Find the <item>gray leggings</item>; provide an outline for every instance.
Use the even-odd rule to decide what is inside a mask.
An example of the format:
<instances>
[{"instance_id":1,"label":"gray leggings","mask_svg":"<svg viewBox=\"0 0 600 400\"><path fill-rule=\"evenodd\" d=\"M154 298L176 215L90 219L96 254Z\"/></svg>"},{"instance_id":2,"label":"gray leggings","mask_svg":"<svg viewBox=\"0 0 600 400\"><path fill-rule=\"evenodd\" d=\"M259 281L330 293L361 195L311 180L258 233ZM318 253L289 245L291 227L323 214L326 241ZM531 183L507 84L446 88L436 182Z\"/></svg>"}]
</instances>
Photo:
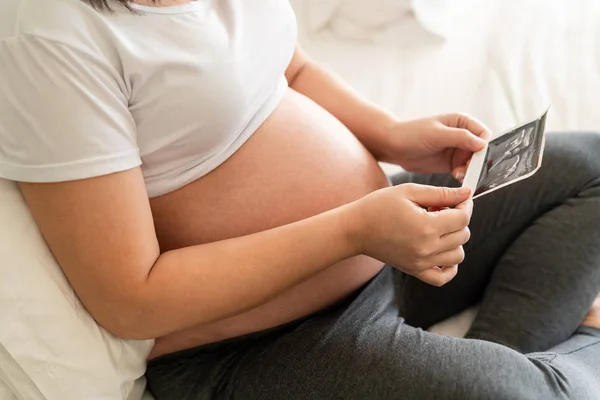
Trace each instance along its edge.
<instances>
[{"instance_id":1,"label":"gray leggings","mask_svg":"<svg viewBox=\"0 0 600 400\"><path fill-rule=\"evenodd\" d=\"M441 288L432 287L388 267L358 292L341 303L306 318L269 330L165 356L150 362L147 374L149 386L158 400L238 399L261 400L398 399L544 399L600 400L600 329L579 326L600 288L600 134L551 134L548 138L543 168L533 177L477 200L471 225L472 239L465 247L466 257L455 280ZM422 330L479 302L480 310L466 339L439 336ZM412 182L434 185L453 185L449 177L401 174L393 178L393 184Z\"/></svg>"}]
</instances>

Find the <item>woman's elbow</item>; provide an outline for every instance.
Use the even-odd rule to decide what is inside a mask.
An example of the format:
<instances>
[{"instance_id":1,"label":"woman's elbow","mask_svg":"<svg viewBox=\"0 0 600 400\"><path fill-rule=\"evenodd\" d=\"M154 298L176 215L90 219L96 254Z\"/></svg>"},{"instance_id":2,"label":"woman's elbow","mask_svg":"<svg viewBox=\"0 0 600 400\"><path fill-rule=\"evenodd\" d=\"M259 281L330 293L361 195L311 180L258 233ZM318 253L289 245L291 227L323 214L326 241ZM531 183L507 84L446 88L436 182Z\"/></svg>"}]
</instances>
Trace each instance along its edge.
<instances>
[{"instance_id":1,"label":"woman's elbow","mask_svg":"<svg viewBox=\"0 0 600 400\"><path fill-rule=\"evenodd\" d=\"M141 325L129 322L123 321L117 321L115 320L102 323L99 322L100 326L108 332L117 337L128 340L144 340L155 339L158 335L153 335L150 330L144 329Z\"/></svg>"},{"instance_id":2,"label":"woman's elbow","mask_svg":"<svg viewBox=\"0 0 600 400\"><path fill-rule=\"evenodd\" d=\"M90 312L96 321L104 330L117 337L130 340L144 340L153 339L161 335L155 328L153 319L149 312L145 312L146 308L134 302L129 301L127 302L119 302L115 303L110 307L106 307L100 311Z\"/></svg>"}]
</instances>

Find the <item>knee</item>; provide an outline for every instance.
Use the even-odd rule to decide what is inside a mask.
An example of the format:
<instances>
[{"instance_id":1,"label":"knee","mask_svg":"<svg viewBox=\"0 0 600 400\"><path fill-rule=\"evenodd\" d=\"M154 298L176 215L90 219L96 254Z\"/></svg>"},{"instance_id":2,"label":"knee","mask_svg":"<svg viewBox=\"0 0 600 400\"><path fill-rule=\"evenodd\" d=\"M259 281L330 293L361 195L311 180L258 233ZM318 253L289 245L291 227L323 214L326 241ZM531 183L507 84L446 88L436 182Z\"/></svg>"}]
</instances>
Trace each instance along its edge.
<instances>
[{"instance_id":1,"label":"knee","mask_svg":"<svg viewBox=\"0 0 600 400\"><path fill-rule=\"evenodd\" d=\"M600 133L584 132L577 132L573 133L552 133L547 136L546 154L551 157L555 157L571 163L584 162L589 165L600 168Z\"/></svg>"},{"instance_id":2,"label":"knee","mask_svg":"<svg viewBox=\"0 0 600 400\"><path fill-rule=\"evenodd\" d=\"M577 133L552 133L547 136L547 141L543 161L543 168L548 172L561 178L570 181L581 181L586 183L595 182L600 183L600 133L575 132Z\"/></svg>"},{"instance_id":3,"label":"knee","mask_svg":"<svg viewBox=\"0 0 600 400\"><path fill-rule=\"evenodd\" d=\"M479 377L475 383L469 382L463 387L456 390L457 386L455 381L451 388L441 390L439 394L440 398L444 398L460 400L477 400L484 399L507 400L527 400L541 398L545 399L549 397L537 397L540 391L546 393L547 391L542 388L535 388L522 383L515 384L514 381L509 381L501 374L495 374L494 377ZM447 394L452 392L452 396Z\"/></svg>"},{"instance_id":4,"label":"knee","mask_svg":"<svg viewBox=\"0 0 600 400\"><path fill-rule=\"evenodd\" d=\"M440 398L444 398L460 400L479 400L483 399L506 400L558 399L569 398L559 383L560 377L556 377L545 374L544 377L548 381L539 379L538 376L532 376L526 372L522 375L529 376L529 381L524 377L513 378L516 373L512 371L504 373L498 371L494 376L483 380L486 384L471 384L467 388L455 391L456 384L447 390L441 390L439 394ZM513 367L509 364L501 367L509 368ZM447 393L454 393L448 397Z\"/></svg>"}]
</instances>

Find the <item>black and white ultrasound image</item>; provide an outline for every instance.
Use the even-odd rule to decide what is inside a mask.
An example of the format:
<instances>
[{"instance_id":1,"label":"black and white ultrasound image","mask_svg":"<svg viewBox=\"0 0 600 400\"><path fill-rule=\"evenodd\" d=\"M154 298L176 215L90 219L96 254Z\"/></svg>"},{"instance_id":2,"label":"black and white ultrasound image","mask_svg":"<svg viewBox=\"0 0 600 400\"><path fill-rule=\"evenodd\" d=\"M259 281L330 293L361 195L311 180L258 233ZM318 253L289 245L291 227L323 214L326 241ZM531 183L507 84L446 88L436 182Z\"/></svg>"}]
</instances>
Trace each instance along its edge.
<instances>
[{"instance_id":1,"label":"black and white ultrasound image","mask_svg":"<svg viewBox=\"0 0 600 400\"><path fill-rule=\"evenodd\" d=\"M535 171L540 162L543 149L543 140L545 125L546 113L538 119L515 129L489 142L486 157L474 195L480 194L516 179Z\"/></svg>"}]
</instances>

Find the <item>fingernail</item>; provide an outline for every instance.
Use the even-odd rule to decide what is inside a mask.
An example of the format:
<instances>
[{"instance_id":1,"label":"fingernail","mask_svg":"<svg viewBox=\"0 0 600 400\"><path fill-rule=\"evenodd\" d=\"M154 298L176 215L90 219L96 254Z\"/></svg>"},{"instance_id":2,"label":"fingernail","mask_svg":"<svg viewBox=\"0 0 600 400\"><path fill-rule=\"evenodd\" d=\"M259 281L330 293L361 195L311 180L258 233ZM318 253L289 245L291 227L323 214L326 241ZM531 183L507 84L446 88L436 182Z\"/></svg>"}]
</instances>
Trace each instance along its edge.
<instances>
[{"instance_id":1,"label":"fingernail","mask_svg":"<svg viewBox=\"0 0 600 400\"><path fill-rule=\"evenodd\" d=\"M471 145L475 148L481 149L486 145L486 141L478 137L475 137L471 139Z\"/></svg>"},{"instance_id":2,"label":"fingernail","mask_svg":"<svg viewBox=\"0 0 600 400\"><path fill-rule=\"evenodd\" d=\"M458 189L457 192L460 195L466 195L470 194L471 191L470 188L466 187L462 187Z\"/></svg>"},{"instance_id":3,"label":"fingernail","mask_svg":"<svg viewBox=\"0 0 600 400\"><path fill-rule=\"evenodd\" d=\"M462 180L465 176L465 172L464 172L461 171L456 173L455 179L460 180Z\"/></svg>"}]
</instances>

